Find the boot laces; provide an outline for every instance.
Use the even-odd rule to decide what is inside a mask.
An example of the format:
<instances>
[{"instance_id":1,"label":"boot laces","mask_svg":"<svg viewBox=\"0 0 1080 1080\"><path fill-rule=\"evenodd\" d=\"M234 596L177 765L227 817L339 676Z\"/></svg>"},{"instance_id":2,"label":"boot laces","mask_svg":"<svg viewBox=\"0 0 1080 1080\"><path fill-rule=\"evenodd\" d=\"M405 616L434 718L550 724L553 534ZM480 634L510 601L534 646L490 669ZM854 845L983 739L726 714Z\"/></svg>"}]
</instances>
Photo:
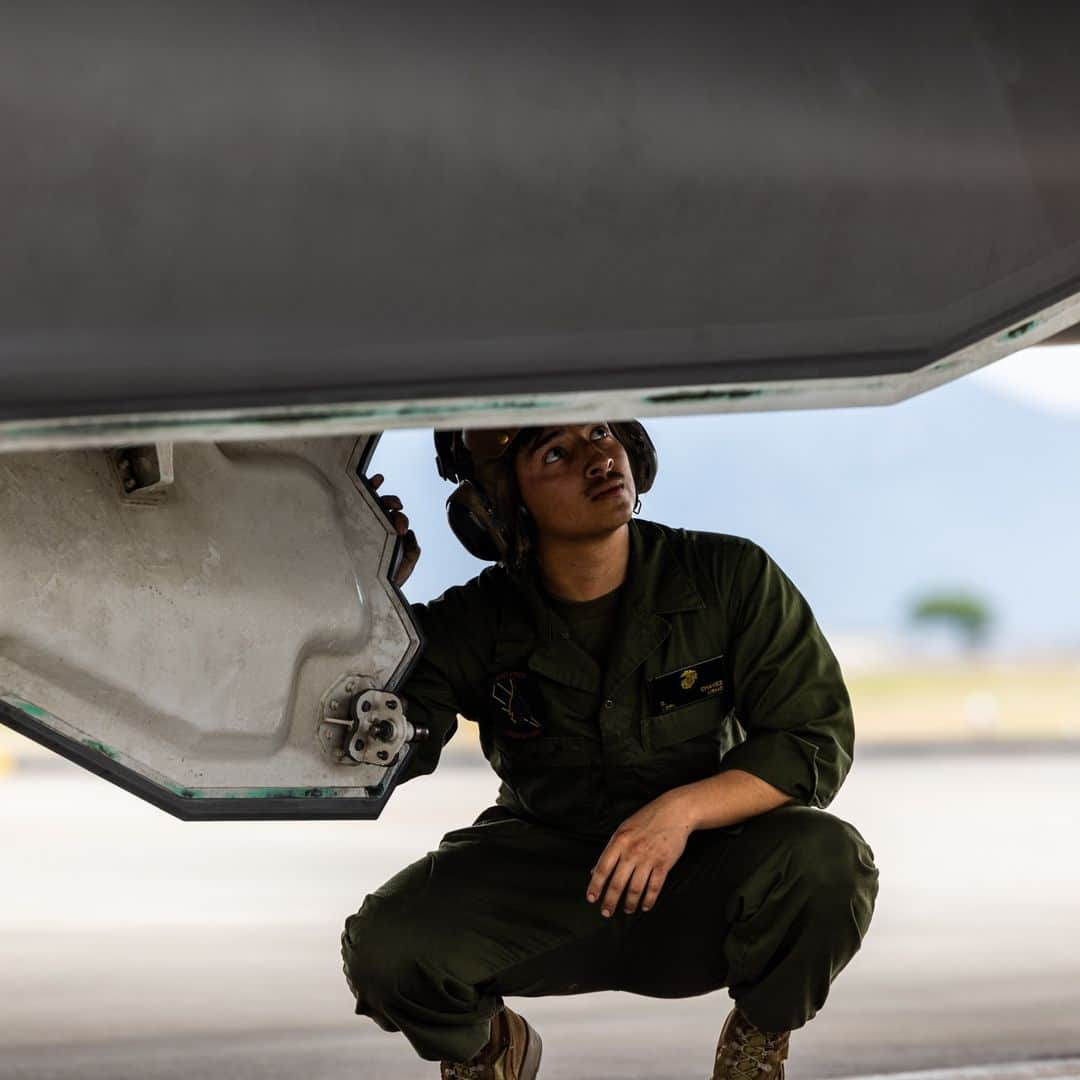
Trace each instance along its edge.
<instances>
[{"instance_id":1,"label":"boot laces","mask_svg":"<svg viewBox=\"0 0 1080 1080\"><path fill-rule=\"evenodd\" d=\"M764 1033L739 1029L735 1033L730 1056L731 1075L746 1078L746 1080L756 1080L757 1074L769 1072L775 1066L775 1060L769 1060L781 1048L783 1035L770 1036Z\"/></svg>"},{"instance_id":2,"label":"boot laces","mask_svg":"<svg viewBox=\"0 0 1080 1080\"><path fill-rule=\"evenodd\" d=\"M492 1055L504 1040L502 1025L507 1023L498 1012L493 1018L488 1042L477 1055L481 1060L473 1059L467 1062L442 1062L442 1080L491 1080L494 1074L494 1066L492 1062ZM500 1056L504 1052L501 1048L498 1052Z\"/></svg>"},{"instance_id":3,"label":"boot laces","mask_svg":"<svg viewBox=\"0 0 1080 1080\"><path fill-rule=\"evenodd\" d=\"M448 1063L443 1069L443 1080L484 1080L489 1073L485 1072L487 1066L478 1064L460 1063Z\"/></svg>"}]
</instances>

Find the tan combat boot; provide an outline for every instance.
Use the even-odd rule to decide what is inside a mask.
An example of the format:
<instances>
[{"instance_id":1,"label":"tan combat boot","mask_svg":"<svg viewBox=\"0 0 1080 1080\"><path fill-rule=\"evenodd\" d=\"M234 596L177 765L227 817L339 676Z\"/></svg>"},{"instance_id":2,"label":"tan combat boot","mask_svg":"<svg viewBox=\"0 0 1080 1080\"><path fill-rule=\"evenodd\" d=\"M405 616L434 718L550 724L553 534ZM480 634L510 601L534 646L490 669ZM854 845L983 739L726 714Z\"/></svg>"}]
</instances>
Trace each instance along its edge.
<instances>
[{"instance_id":1,"label":"tan combat boot","mask_svg":"<svg viewBox=\"0 0 1080 1080\"><path fill-rule=\"evenodd\" d=\"M784 1062L788 1055L790 1031L767 1033L755 1027L739 1009L735 1007L728 1016L722 1029L717 1047L712 1080L784 1080Z\"/></svg>"},{"instance_id":2,"label":"tan combat boot","mask_svg":"<svg viewBox=\"0 0 1080 1080\"><path fill-rule=\"evenodd\" d=\"M538 1073L542 1047L540 1035L520 1016L505 1006L492 1018L489 1042L472 1061L464 1063L441 1062L441 1080L534 1080Z\"/></svg>"}]
</instances>

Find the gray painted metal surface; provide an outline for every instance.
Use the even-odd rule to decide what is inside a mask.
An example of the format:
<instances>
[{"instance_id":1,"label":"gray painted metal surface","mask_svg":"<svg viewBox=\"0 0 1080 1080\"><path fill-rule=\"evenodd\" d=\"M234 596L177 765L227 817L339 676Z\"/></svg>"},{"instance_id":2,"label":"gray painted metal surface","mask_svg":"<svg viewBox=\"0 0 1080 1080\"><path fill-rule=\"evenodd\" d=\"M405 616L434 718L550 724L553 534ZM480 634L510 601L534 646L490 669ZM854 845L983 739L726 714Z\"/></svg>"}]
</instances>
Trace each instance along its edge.
<instances>
[{"instance_id":1,"label":"gray painted metal surface","mask_svg":"<svg viewBox=\"0 0 1080 1080\"><path fill-rule=\"evenodd\" d=\"M99 450L7 455L0 462L0 690L6 715L62 750L75 748L96 770L148 793L182 816L197 802L214 802L215 816L328 816L347 812L367 817L389 791L396 767L335 759L320 742L318 730L328 692L347 674L390 689L403 677L420 644L406 605L389 580L397 537L360 475L375 440L341 439L174 447L175 482L158 503L127 502L106 455Z\"/></svg>"},{"instance_id":2,"label":"gray painted metal surface","mask_svg":"<svg viewBox=\"0 0 1080 1080\"><path fill-rule=\"evenodd\" d=\"M252 438L315 437L416 426L463 427L636 417L891 404L943 384L1016 351L1047 339L1080 318L1080 298L1078 294L908 374L828 378L818 375L784 381L676 386L658 390L637 388L513 395L362 402L320 406L298 405L269 408L203 410L187 412L127 414L0 423L0 450L108 446L135 439L146 442L181 437L194 442Z\"/></svg>"},{"instance_id":3,"label":"gray painted metal surface","mask_svg":"<svg viewBox=\"0 0 1080 1080\"><path fill-rule=\"evenodd\" d=\"M351 423L379 427L408 402L442 400L441 420L452 420L455 403L525 396L532 407L557 394L607 394L845 379L910 385L910 375L1080 292L1079 7L1011 2L905 5L901 14L870 4L642 4L614 12L596 5L281 4L256 6L228 0L209 8L147 0L140 3L8 5L0 35L0 143L6 148L0 241L0 422L340 406L369 411Z\"/></svg>"}]
</instances>

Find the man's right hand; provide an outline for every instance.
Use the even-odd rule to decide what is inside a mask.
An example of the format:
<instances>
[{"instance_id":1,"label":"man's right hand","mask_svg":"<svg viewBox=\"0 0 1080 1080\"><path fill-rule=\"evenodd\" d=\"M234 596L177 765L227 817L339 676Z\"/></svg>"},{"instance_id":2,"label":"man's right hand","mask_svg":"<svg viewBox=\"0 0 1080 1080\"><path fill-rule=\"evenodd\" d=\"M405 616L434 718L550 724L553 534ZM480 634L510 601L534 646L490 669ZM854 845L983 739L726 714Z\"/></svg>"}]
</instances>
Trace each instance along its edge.
<instances>
[{"instance_id":1,"label":"man's right hand","mask_svg":"<svg viewBox=\"0 0 1080 1080\"><path fill-rule=\"evenodd\" d=\"M409 526L409 521L403 510L402 500L396 495L377 496L379 502L399 536L403 537L403 547L401 559L394 576L393 583L396 587L401 588L410 575L417 562L421 550L414 532ZM382 474L376 474L368 479L372 489L376 491L385 478Z\"/></svg>"}]
</instances>

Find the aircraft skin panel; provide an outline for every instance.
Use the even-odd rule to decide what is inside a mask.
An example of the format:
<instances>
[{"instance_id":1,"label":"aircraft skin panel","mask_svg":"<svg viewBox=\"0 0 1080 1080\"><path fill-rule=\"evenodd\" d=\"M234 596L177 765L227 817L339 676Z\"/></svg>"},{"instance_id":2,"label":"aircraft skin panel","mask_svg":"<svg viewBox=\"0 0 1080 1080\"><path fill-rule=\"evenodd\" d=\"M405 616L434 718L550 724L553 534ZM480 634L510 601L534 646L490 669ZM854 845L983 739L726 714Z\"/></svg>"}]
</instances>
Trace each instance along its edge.
<instances>
[{"instance_id":1,"label":"aircraft skin panel","mask_svg":"<svg viewBox=\"0 0 1080 1080\"><path fill-rule=\"evenodd\" d=\"M0 141L6 154L0 259L0 423L227 410L370 409L375 419L416 402L740 386L836 379L907 381L911 375L1080 291L1080 69L1075 63L1078 5L907 5L900 21L884 9L829 0L813 5L638 5L618 18L587 6L397 5L369 1L316 11L296 0L259 12L233 0L206 9L148 0L139 4L42 4L7 13L0 43Z\"/></svg>"},{"instance_id":2,"label":"aircraft skin panel","mask_svg":"<svg viewBox=\"0 0 1080 1080\"><path fill-rule=\"evenodd\" d=\"M388 579L399 541L361 476L376 439L340 439L177 445L169 458L173 474L163 488L125 489L113 455L100 450L12 454L0 458L0 509L4 543L0 571L0 690L5 720L69 756L98 762L98 772L155 790L173 812L228 816L340 816L348 807L373 817L409 751L401 745L381 763L343 755L347 699L369 688L391 691L403 678L421 646L408 607ZM282 807L252 811L250 802L282 801Z\"/></svg>"},{"instance_id":3,"label":"aircraft skin panel","mask_svg":"<svg viewBox=\"0 0 1080 1080\"><path fill-rule=\"evenodd\" d=\"M530 392L508 395L375 402L365 401L319 406L307 404L264 408L243 408L0 422L0 453L22 449L41 450L179 439L194 442L218 442L235 439L333 436L411 427L477 427L595 419L883 405L894 404L962 376L1018 350L1047 340L1080 322L1080 292L906 374L828 378L816 373L812 378L765 382L609 388L602 391Z\"/></svg>"}]
</instances>

